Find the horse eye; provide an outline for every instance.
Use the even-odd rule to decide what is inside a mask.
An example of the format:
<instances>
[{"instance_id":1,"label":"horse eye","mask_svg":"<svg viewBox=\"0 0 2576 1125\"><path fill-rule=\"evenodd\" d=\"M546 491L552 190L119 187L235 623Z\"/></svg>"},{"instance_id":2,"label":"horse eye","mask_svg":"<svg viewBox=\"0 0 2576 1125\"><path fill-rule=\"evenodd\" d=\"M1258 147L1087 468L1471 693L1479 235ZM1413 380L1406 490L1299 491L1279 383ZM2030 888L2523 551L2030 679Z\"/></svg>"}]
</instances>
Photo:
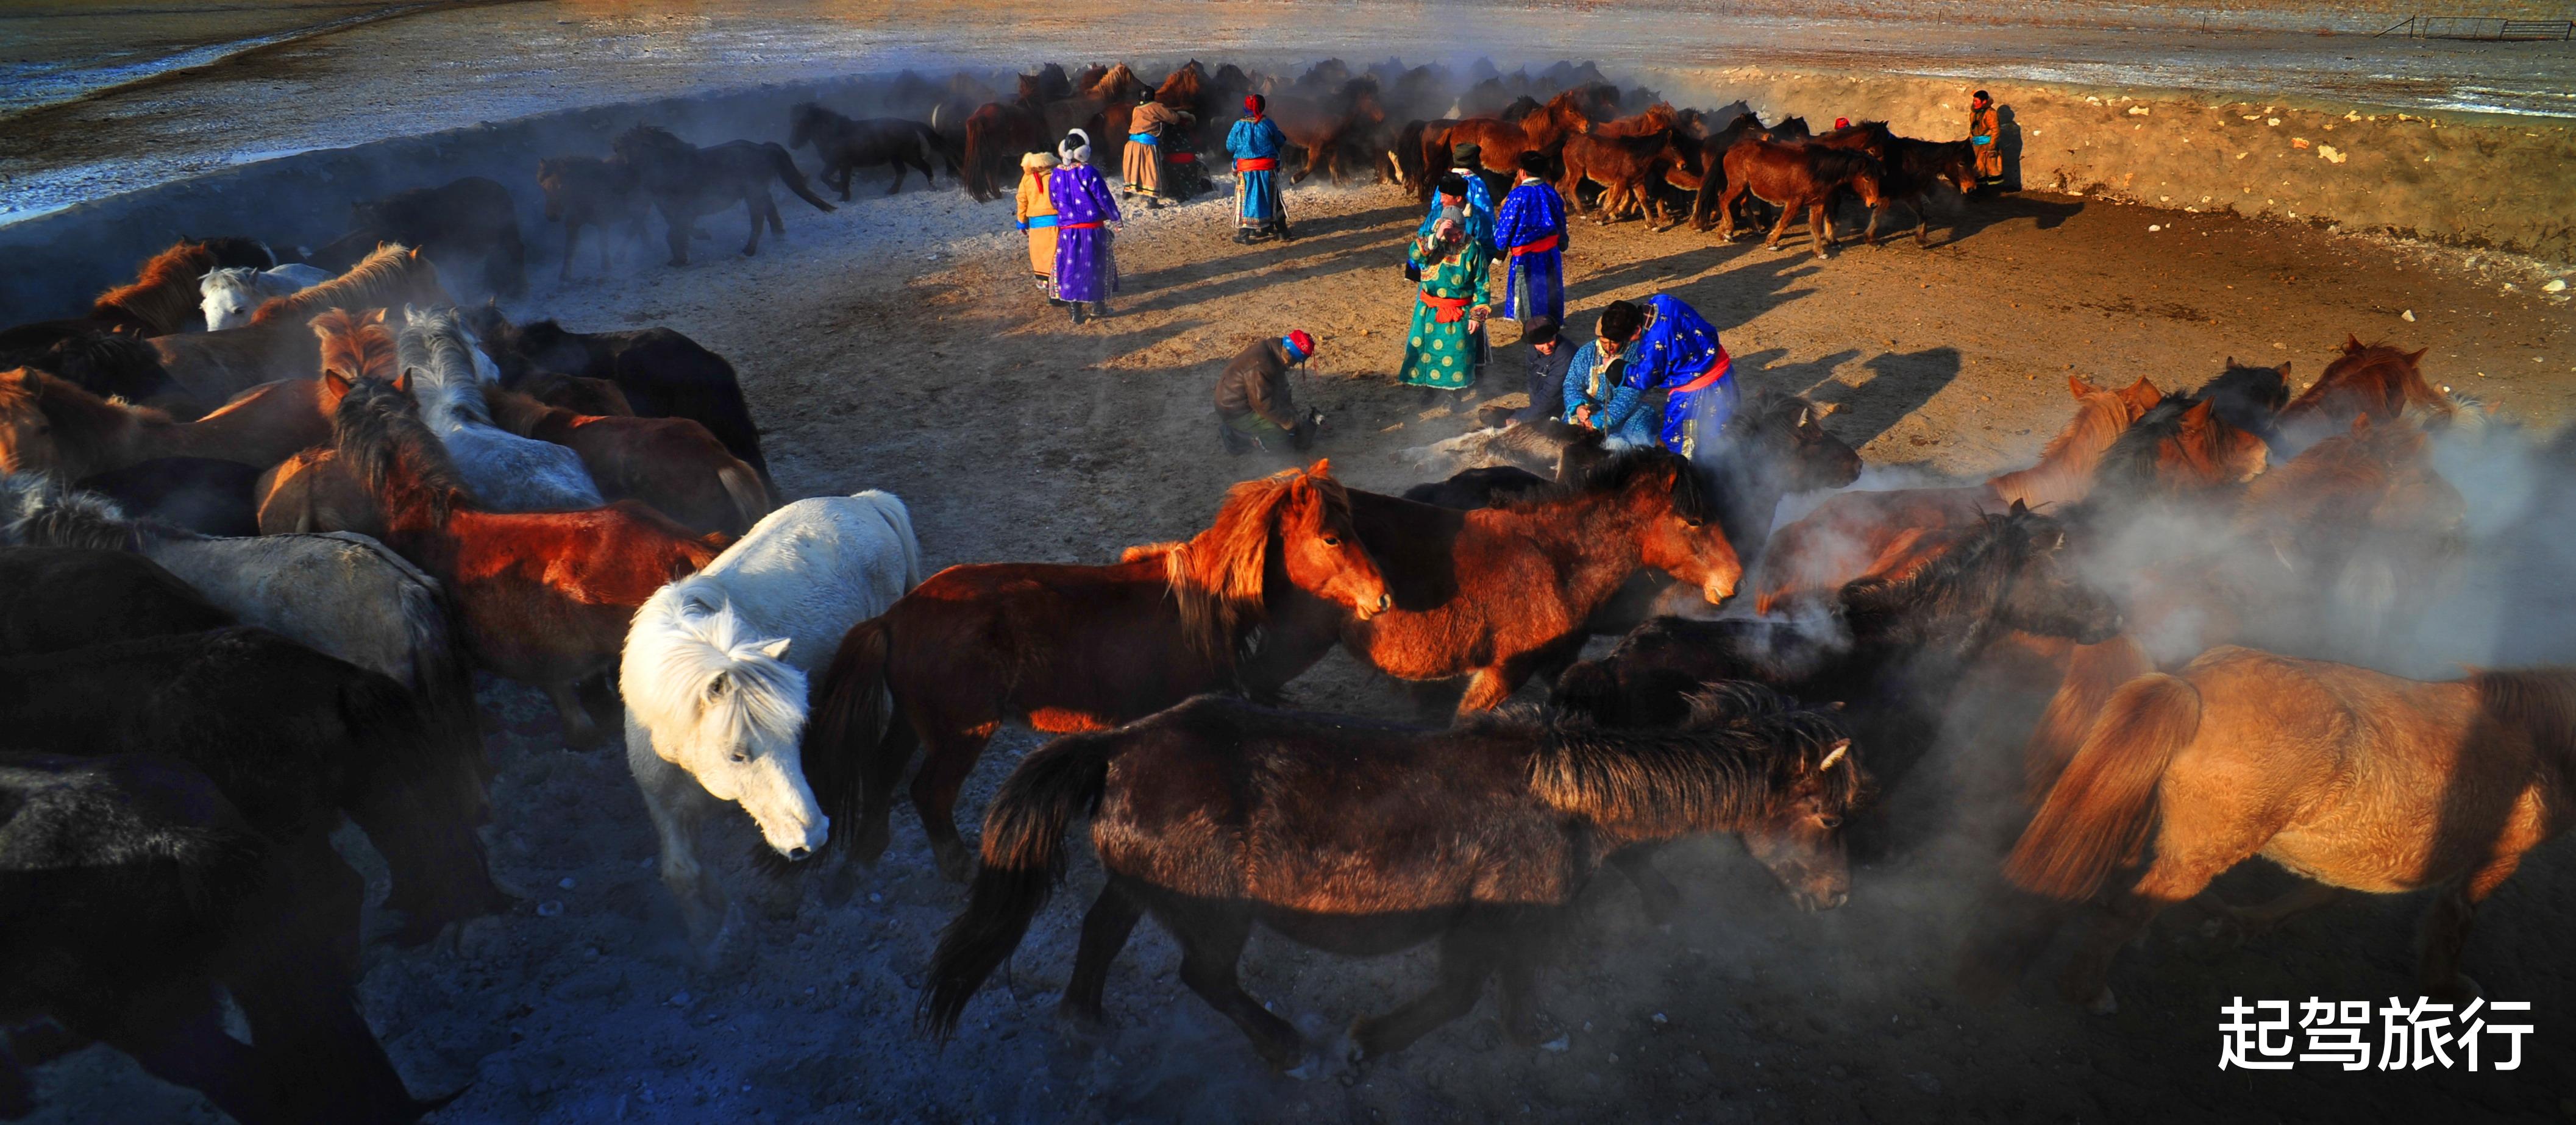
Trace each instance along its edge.
<instances>
[{"instance_id":1,"label":"horse eye","mask_svg":"<svg viewBox=\"0 0 2576 1125\"><path fill-rule=\"evenodd\" d=\"M739 750L735 750L730 756L732 761L739 764L747 764L751 760L748 754Z\"/></svg>"},{"instance_id":2,"label":"horse eye","mask_svg":"<svg viewBox=\"0 0 2576 1125\"><path fill-rule=\"evenodd\" d=\"M1831 829L1839 827L1842 823L1842 817L1835 815L1823 815L1818 818L1819 823L1823 828Z\"/></svg>"},{"instance_id":3,"label":"horse eye","mask_svg":"<svg viewBox=\"0 0 2576 1125\"><path fill-rule=\"evenodd\" d=\"M1329 547L1337 547L1341 545L1341 541L1338 537L1332 536L1324 536L1322 542Z\"/></svg>"},{"instance_id":4,"label":"horse eye","mask_svg":"<svg viewBox=\"0 0 2576 1125\"><path fill-rule=\"evenodd\" d=\"M1699 528L1705 526L1705 521L1701 519L1689 517L1683 517L1683 521L1686 526L1692 528Z\"/></svg>"}]
</instances>

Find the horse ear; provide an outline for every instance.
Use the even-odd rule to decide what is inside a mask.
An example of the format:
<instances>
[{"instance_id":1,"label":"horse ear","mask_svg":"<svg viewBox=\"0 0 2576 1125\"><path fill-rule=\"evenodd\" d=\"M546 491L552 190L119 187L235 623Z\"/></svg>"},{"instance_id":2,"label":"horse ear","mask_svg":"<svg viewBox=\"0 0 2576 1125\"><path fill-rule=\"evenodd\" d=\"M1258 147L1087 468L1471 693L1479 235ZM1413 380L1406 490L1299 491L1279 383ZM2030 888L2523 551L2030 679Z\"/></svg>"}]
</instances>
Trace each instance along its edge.
<instances>
[{"instance_id":1,"label":"horse ear","mask_svg":"<svg viewBox=\"0 0 2576 1125\"><path fill-rule=\"evenodd\" d=\"M326 369L323 373L323 379L326 386L334 396L343 396L351 390L351 380L337 369Z\"/></svg>"},{"instance_id":2,"label":"horse ear","mask_svg":"<svg viewBox=\"0 0 2576 1125\"><path fill-rule=\"evenodd\" d=\"M2068 382L2070 393L2073 397L2080 398L2090 394L2099 393L2100 389L2081 376L2069 375Z\"/></svg>"},{"instance_id":3,"label":"horse ear","mask_svg":"<svg viewBox=\"0 0 2576 1125\"><path fill-rule=\"evenodd\" d=\"M2029 509L2023 499L2015 498L2009 510L2009 515L2018 516L2026 515Z\"/></svg>"},{"instance_id":4,"label":"horse ear","mask_svg":"<svg viewBox=\"0 0 2576 1125\"><path fill-rule=\"evenodd\" d=\"M2354 334L2348 332L2347 339L2344 345L2344 350L2348 352L2356 352L2362 350L2363 346Z\"/></svg>"},{"instance_id":5,"label":"horse ear","mask_svg":"<svg viewBox=\"0 0 2576 1125\"><path fill-rule=\"evenodd\" d=\"M2366 434L2371 428L2371 416L2365 412L2355 416L2351 428L2351 433L2357 436Z\"/></svg>"},{"instance_id":6,"label":"horse ear","mask_svg":"<svg viewBox=\"0 0 2576 1125\"><path fill-rule=\"evenodd\" d=\"M1306 470L1307 475L1320 478L1325 478L1330 476L1329 458L1323 458L1318 460Z\"/></svg>"},{"instance_id":7,"label":"horse ear","mask_svg":"<svg viewBox=\"0 0 2576 1125\"><path fill-rule=\"evenodd\" d=\"M2410 366L2418 365L2423 358L2429 353L2429 346L2408 355L2407 358Z\"/></svg>"},{"instance_id":8,"label":"horse ear","mask_svg":"<svg viewBox=\"0 0 2576 1125\"><path fill-rule=\"evenodd\" d=\"M390 383L396 391L408 395L412 392L412 368L405 367Z\"/></svg>"},{"instance_id":9,"label":"horse ear","mask_svg":"<svg viewBox=\"0 0 2576 1125\"><path fill-rule=\"evenodd\" d=\"M783 659L789 648L792 638L780 638L767 643L760 647L763 654L773 659Z\"/></svg>"},{"instance_id":10,"label":"horse ear","mask_svg":"<svg viewBox=\"0 0 2576 1125\"><path fill-rule=\"evenodd\" d=\"M721 697L731 686L729 672L720 671L709 682L706 693L709 698Z\"/></svg>"},{"instance_id":11,"label":"horse ear","mask_svg":"<svg viewBox=\"0 0 2576 1125\"><path fill-rule=\"evenodd\" d=\"M2283 378L2286 383L2289 379L2292 367L2292 362L2285 360L2275 368Z\"/></svg>"},{"instance_id":12,"label":"horse ear","mask_svg":"<svg viewBox=\"0 0 2576 1125\"><path fill-rule=\"evenodd\" d=\"M1850 738L1842 738L1837 740L1832 749L1818 764L1817 771L1822 772L1830 769L1843 759L1850 747Z\"/></svg>"},{"instance_id":13,"label":"horse ear","mask_svg":"<svg viewBox=\"0 0 2576 1125\"><path fill-rule=\"evenodd\" d=\"M2182 416L2183 427L2187 430L2195 430L2205 428L2213 415L2214 400L2205 399L2188 409Z\"/></svg>"}]
</instances>

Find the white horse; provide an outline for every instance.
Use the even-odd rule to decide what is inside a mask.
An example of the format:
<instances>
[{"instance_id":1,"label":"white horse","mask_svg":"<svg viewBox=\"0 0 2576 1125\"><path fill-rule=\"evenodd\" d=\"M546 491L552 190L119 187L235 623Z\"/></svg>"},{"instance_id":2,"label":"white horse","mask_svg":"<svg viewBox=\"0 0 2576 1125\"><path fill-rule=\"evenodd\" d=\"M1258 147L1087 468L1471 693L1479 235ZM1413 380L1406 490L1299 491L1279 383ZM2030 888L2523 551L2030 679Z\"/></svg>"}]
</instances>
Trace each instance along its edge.
<instances>
[{"instance_id":1,"label":"white horse","mask_svg":"<svg viewBox=\"0 0 2576 1125\"><path fill-rule=\"evenodd\" d=\"M807 714L807 673L830 661L843 635L855 624L881 614L923 578L920 550L904 504L892 494L871 490L851 496L807 499L777 509L703 570L658 590L637 612L623 651L619 685L626 704L627 759L660 835L662 878L677 899L694 945L710 960L737 926L734 909L699 857L699 834L707 817L733 801L752 817L769 848L790 861L806 859L826 841L830 823L806 781L799 745Z\"/></svg>"},{"instance_id":2,"label":"white horse","mask_svg":"<svg viewBox=\"0 0 2576 1125\"><path fill-rule=\"evenodd\" d=\"M506 512L591 509L605 503L577 454L569 448L513 435L492 425L479 364L483 352L453 306L405 307L405 324L396 335L399 362L412 378L412 394L420 404L422 418L446 447L465 486L490 510Z\"/></svg>"},{"instance_id":3,"label":"white horse","mask_svg":"<svg viewBox=\"0 0 2576 1125\"><path fill-rule=\"evenodd\" d=\"M291 262L262 272L251 267L220 268L204 275L200 282L203 313L208 330L224 330L248 325L256 308L271 297L285 296L333 279L334 275L318 267Z\"/></svg>"}]
</instances>

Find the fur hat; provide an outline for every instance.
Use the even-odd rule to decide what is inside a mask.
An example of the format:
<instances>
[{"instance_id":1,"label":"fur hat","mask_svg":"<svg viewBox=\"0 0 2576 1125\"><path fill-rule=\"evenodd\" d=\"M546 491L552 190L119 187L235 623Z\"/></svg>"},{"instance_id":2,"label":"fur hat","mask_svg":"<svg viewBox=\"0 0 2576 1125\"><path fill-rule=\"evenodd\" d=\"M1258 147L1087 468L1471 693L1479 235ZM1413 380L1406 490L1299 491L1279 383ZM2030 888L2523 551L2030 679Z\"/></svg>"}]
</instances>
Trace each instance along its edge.
<instances>
[{"instance_id":1,"label":"fur hat","mask_svg":"<svg viewBox=\"0 0 2576 1125\"><path fill-rule=\"evenodd\" d=\"M1087 164L1091 155L1090 139L1086 131L1078 128L1069 131L1064 140L1059 144L1058 152L1066 163L1077 164Z\"/></svg>"},{"instance_id":2,"label":"fur hat","mask_svg":"<svg viewBox=\"0 0 2576 1125\"><path fill-rule=\"evenodd\" d=\"M1024 153L1019 165L1025 170L1037 170L1053 168L1059 165L1060 161L1056 154L1045 152Z\"/></svg>"},{"instance_id":3,"label":"fur hat","mask_svg":"<svg viewBox=\"0 0 2576 1125\"><path fill-rule=\"evenodd\" d=\"M1452 146L1452 163L1457 166L1473 166L1481 161L1481 146L1473 142L1463 142Z\"/></svg>"}]
</instances>

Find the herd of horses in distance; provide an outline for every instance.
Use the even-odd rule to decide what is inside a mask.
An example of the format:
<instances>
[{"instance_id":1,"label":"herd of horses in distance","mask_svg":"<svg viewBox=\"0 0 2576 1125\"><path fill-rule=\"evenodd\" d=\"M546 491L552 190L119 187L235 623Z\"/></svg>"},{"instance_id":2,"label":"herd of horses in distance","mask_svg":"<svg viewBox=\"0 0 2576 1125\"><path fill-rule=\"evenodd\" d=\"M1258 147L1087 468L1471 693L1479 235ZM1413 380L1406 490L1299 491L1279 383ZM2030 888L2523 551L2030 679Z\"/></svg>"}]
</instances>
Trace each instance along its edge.
<instances>
[{"instance_id":1,"label":"herd of horses in distance","mask_svg":"<svg viewBox=\"0 0 2576 1125\"><path fill-rule=\"evenodd\" d=\"M1199 532L1091 564L983 562L926 574L905 502L879 491L781 502L731 363L669 328L584 333L457 297L522 292L525 258L506 187L478 178L359 205L350 236L295 264L248 235L181 241L80 315L0 331L0 914L0 1015L20 1025L0 1059L0 1115L29 1109L30 1067L95 1041L247 1122L412 1120L443 1103L411 1094L357 1007L363 945L417 946L519 902L492 880L481 834L493 818L477 670L546 690L575 748L621 734L689 940L711 960L748 937L742 910L699 833L737 807L759 828L763 878L808 879L838 908L892 843L891 804L906 788L940 874L969 886L924 975L920 1027L945 1038L1066 875L1068 832L1083 817L1107 878L1084 917L1062 1014L1096 1026L1113 961L1147 914L1180 942L1180 978L1282 1069L1314 1048L1236 978L1253 927L1352 956L1439 942L1438 982L1350 1031L1360 1056L1385 1056L1467 1013L1499 975L1503 1026L1524 1044L1544 1037L1536 973L1604 865L1664 918L1683 897L1652 861L1663 841L1732 833L1803 908L1831 909L1855 894L1848 853L1897 857L1957 825L1924 764L1949 747L2019 745L2020 807L1974 812L2002 835L1960 981L1998 992L2074 930L2064 995L2106 1009L2112 958L2155 915L2257 854L2313 882L2283 903L2212 908L2265 928L2336 889L2435 892L2421 987L2456 996L2471 913L2576 802L2576 675L2548 666L2429 682L2393 677L2441 591L2502 574L2543 590L2566 563L2543 531L2576 510L2576 441L2538 441L2423 378L2423 353L2348 340L2303 389L2286 363L2111 388L2070 377L2074 415L2033 464L1974 484L1860 492L1861 456L1824 426L1832 406L1755 385L1703 464L1549 422L1467 435L1473 465L1396 497L1345 486L1324 461L1232 485ZM987 199L1022 152L1082 124L1104 137L1146 95L1192 110L1204 136L1242 91L1262 90L1311 171L1374 163L1418 191L1461 139L1499 169L1537 148L1622 208L1728 222L1740 194L1819 211L1842 189L1874 208L1964 176L1965 150L1860 127L1814 141L1623 96L1583 66L1453 88L1439 67L1352 76L1332 62L1285 83L1192 63L1152 86L1124 66L1026 76L1011 102L906 77L921 121L856 120L804 105L790 123L844 199L857 167L945 168ZM639 124L600 157L547 159L540 185L568 240L662 212L681 261L697 216L744 203L755 249L775 178L822 210L785 146L744 140L703 149ZM1282 709L1283 690L1335 647L1414 691L1421 726ZM2479 526L2443 468L2506 452L2548 465L2503 531ZM960 788L1003 725L1060 735L1011 770L970 842L954 822ZM329 838L345 817L383 857L392 880L377 933L361 932L364 883ZM1774 531L1785 498L1825 497ZM1961 707L1982 689L2025 705ZM252 1031L233 1039L219 992Z\"/></svg>"}]
</instances>

